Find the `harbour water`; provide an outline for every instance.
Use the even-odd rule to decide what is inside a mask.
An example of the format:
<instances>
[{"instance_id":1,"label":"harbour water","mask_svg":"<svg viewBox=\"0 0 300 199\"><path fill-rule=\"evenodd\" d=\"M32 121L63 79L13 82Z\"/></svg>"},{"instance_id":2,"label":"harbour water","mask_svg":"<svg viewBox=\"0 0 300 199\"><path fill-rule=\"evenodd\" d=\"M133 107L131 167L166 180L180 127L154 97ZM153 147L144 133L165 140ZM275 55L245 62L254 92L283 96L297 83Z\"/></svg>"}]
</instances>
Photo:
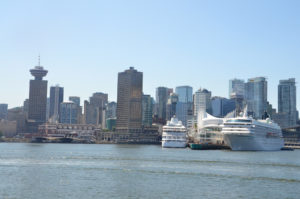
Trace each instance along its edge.
<instances>
[{"instance_id":1,"label":"harbour water","mask_svg":"<svg viewBox=\"0 0 300 199\"><path fill-rule=\"evenodd\" d=\"M0 143L0 199L35 199L70 198L74 199L107 198L202 198L270 198L275 199L290 198L300 198L300 150L273 152L249 152L215 151L193 151L189 149L163 149L159 146L141 145L97 145L63 144Z\"/></svg>"}]
</instances>

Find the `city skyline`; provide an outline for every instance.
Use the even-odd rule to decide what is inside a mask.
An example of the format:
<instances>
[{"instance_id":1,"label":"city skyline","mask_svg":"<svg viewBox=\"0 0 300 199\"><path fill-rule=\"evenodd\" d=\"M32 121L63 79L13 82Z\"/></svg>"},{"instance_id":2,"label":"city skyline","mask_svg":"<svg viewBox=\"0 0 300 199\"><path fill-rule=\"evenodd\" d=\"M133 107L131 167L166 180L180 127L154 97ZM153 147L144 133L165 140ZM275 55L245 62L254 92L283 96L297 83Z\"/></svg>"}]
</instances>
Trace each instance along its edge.
<instances>
[{"instance_id":1,"label":"city skyline","mask_svg":"<svg viewBox=\"0 0 300 199\"><path fill-rule=\"evenodd\" d=\"M87 100L92 93L99 92L108 93L110 101L117 101L117 73L133 66L144 74L144 93L155 97L155 88L162 86L174 89L178 86L188 85L197 91L200 87L212 90L212 96L228 97L228 80L235 78L247 80L254 77L264 76L268 78L268 100L277 110L277 88L280 79L298 78L300 58L298 56L300 49L300 41L298 36L300 32L297 8L300 3L296 1L282 2L266 1L242 2L232 1L215 3L191 1L187 3L170 1L147 3L147 10L144 4L134 1L114 3L110 14L104 9L113 5L109 3L95 2L88 5L77 3L62 2L60 9L46 2L36 2L30 1L26 3L21 2L17 5L4 1L3 10L0 15L6 21L1 25L4 31L0 33L1 51L3 57L0 61L2 73L6 75L0 79L1 91L0 103L7 103L10 108L22 105L24 100L28 98L29 90L28 86L30 77L29 70L38 64L37 55L41 53L41 63L49 72L46 78L49 87L58 84L65 88L65 100L70 96L80 96L82 101ZM299 96L298 92L297 108L300 109ZM77 15L83 6L83 15ZM49 15L49 11L56 13L56 15ZM110 25L104 20L110 18ZM256 15L251 15L254 9ZM29 7L33 12L28 13Z\"/></svg>"},{"instance_id":2,"label":"city skyline","mask_svg":"<svg viewBox=\"0 0 300 199\"><path fill-rule=\"evenodd\" d=\"M253 76L252 78L262 77L266 77L266 79L268 83L268 100L274 107L274 108L278 109L278 91L277 87L278 87L280 81L287 79L293 78L296 76L293 76L285 78L278 79L278 82L270 81L270 79L265 76ZM18 96L13 96L14 100L8 101L0 101L3 104L8 104L8 108L10 109L11 108L23 106L23 103L25 99L28 99L29 89L30 88L24 87L25 88L23 89L28 91L27 97L25 93L25 96L23 100ZM218 94L214 92L210 89L212 92L212 96L228 98L229 85L229 81L233 79L240 79L245 80L246 83L248 79L252 79L250 78L245 78L235 77L227 80L222 86L222 89L224 86L225 91L222 91L223 95ZM76 95L82 99L83 100L87 100L91 97L89 96L85 98L80 95L77 94L83 92L81 91L77 91L77 93L74 93L66 92L69 93L64 96L64 102L66 101L67 102L69 97ZM168 87L169 88L174 89L179 86L191 86L191 87L196 90L193 92L194 95L197 89L204 89L214 87L215 85L209 85L206 87L201 86L197 87L194 87L189 84L186 84L182 85L178 85L174 87ZM168 86L163 85L162 86L158 86L153 88L153 89L148 92L144 92L144 94L150 93L148 94L152 95L150 96L155 98L156 94L156 89L159 87L166 87ZM51 81L46 78L44 79L47 80L49 85L48 86L48 92L47 97L50 98L50 93L51 87L54 87L58 85L58 83L54 84L51 84ZM112 93L107 93L108 95L109 102L116 102L117 100L115 97L116 94ZM104 87L103 86L102 89L95 90L91 93L86 95L90 95L94 93L101 92L108 89ZM298 104L299 99L298 98L300 94L299 95L297 91L297 109L300 108ZM271 87L270 82L273 82L275 88ZM61 84L59 83L63 88L68 89ZM80 106L84 106L83 102L81 102ZM117 80L114 85L117 89L116 83L117 85ZM124 70L125 70L129 67L124 67L123 71ZM296 77L296 88L297 86L297 79ZM87 88L82 90L91 90ZM15 99L21 99L20 102ZM269 90L270 90L272 91L271 95ZM9 96L9 98L12 97L12 96ZM10 91L10 93L12 92L14 91ZM14 104L12 103L10 102L14 102Z\"/></svg>"}]
</instances>

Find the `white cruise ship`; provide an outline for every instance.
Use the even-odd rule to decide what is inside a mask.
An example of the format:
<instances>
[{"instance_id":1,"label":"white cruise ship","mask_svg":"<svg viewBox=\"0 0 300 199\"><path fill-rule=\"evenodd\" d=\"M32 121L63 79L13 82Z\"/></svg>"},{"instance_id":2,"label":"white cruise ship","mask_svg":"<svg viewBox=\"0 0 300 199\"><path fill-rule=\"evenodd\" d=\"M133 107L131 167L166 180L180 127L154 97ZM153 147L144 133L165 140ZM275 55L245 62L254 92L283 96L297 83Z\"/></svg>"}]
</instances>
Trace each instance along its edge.
<instances>
[{"instance_id":1,"label":"white cruise ship","mask_svg":"<svg viewBox=\"0 0 300 199\"><path fill-rule=\"evenodd\" d=\"M284 141L282 137L281 129L278 125L268 118L264 120L257 120L250 118L252 117L245 116L241 117L233 118L225 120L222 131L226 144L230 146L232 150L237 151L272 151L281 150L284 146Z\"/></svg>"},{"instance_id":2,"label":"white cruise ship","mask_svg":"<svg viewBox=\"0 0 300 199\"><path fill-rule=\"evenodd\" d=\"M162 143L162 147L165 148L185 148L187 144L187 131L185 127L183 125L181 121L178 121L178 120L175 116L171 119L172 120L167 122L167 125L163 126Z\"/></svg>"}]
</instances>

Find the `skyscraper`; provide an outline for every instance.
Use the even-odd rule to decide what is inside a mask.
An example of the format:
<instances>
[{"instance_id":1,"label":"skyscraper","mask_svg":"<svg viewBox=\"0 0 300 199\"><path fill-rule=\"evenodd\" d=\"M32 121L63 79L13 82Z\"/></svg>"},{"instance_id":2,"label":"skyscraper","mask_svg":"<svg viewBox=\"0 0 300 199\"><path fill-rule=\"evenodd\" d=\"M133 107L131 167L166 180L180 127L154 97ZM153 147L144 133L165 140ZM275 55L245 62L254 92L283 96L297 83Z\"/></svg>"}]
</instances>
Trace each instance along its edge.
<instances>
[{"instance_id":1,"label":"skyscraper","mask_svg":"<svg viewBox=\"0 0 300 199\"><path fill-rule=\"evenodd\" d=\"M77 119L77 124L83 124L84 122L83 116L82 113L82 106L80 106L80 97L74 96L70 96L69 99L69 101L74 103L75 105L76 103L77 109L78 107L77 114L78 114Z\"/></svg>"},{"instance_id":2,"label":"skyscraper","mask_svg":"<svg viewBox=\"0 0 300 199\"><path fill-rule=\"evenodd\" d=\"M92 97L90 97L90 102L86 101L85 101L84 105L85 119L86 124L90 124L99 125L103 124L105 122L105 118L103 118L103 112L108 102L108 94L97 92L98 93L94 93Z\"/></svg>"},{"instance_id":3,"label":"skyscraper","mask_svg":"<svg viewBox=\"0 0 300 199\"><path fill-rule=\"evenodd\" d=\"M78 105L76 106L80 106L80 97L74 96L70 96L69 99L69 101L71 101L75 103L76 104Z\"/></svg>"},{"instance_id":4,"label":"skyscraper","mask_svg":"<svg viewBox=\"0 0 300 199\"><path fill-rule=\"evenodd\" d=\"M248 113L254 117L255 118L261 118L266 110L267 110L267 83L266 78L262 77L258 77L254 78L250 78L246 84L245 85L245 98L247 103L248 109Z\"/></svg>"},{"instance_id":5,"label":"skyscraper","mask_svg":"<svg viewBox=\"0 0 300 199\"><path fill-rule=\"evenodd\" d=\"M289 78L291 79L284 80L280 80L278 87L278 113L282 113L287 114L288 121L287 122L284 126L288 127L295 126L298 119L298 114L296 106L296 85L295 78Z\"/></svg>"},{"instance_id":6,"label":"skyscraper","mask_svg":"<svg viewBox=\"0 0 300 199\"><path fill-rule=\"evenodd\" d=\"M64 102L59 105L61 106L60 108L61 112L60 117L60 123L67 124L77 124L78 122L78 105L73 102Z\"/></svg>"},{"instance_id":7,"label":"skyscraper","mask_svg":"<svg viewBox=\"0 0 300 199\"><path fill-rule=\"evenodd\" d=\"M47 100L46 113L46 121L48 121L50 116L50 99L48 96Z\"/></svg>"},{"instance_id":8,"label":"skyscraper","mask_svg":"<svg viewBox=\"0 0 300 199\"><path fill-rule=\"evenodd\" d=\"M232 95L237 95L241 97L244 97L245 93L245 84L244 80L238 79L231 79L233 80L229 80L229 97L230 99Z\"/></svg>"},{"instance_id":9,"label":"skyscraper","mask_svg":"<svg viewBox=\"0 0 300 199\"><path fill-rule=\"evenodd\" d=\"M63 102L64 98L64 88L57 85L58 86L52 87L50 89L50 105L49 118L54 122L58 121L59 120L60 112L60 104Z\"/></svg>"},{"instance_id":10,"label":"skyscraper","mask_svg":"<svg viewBox=\"0 0 300 199\"><path fill-rule=\"evenodd\" d=\"M211 100L212 111L211 112L213 116L218 117L223 117L227 115L229 113L235 110L236 106L235 101L234 99L229 99L221 97L213 97Z\"/></svg>"},{"instance_id":11,"label":"skyscraper","mask_svg":"<svg viewBox=\"0 0 300 199\"><path fill-rule=\"evenodd\" d=\"M148 126L148 127L152 126L152 110L153 106L152 101L152 97L149 95L143 95L142 108L143 115L142 113L143 124L144 126Z\"/></svg>"},{"instance_id":12,"label":"skyscraper","mask_svg":"<svg viewBox=\"0 0 300 199\"><path fill-rule=\"evenodd\" d=\"M159 119L164 121L166 120L166 116L167 102L169 95L169 89L165 87L158 87L156 90L156 113Z\"/></svg>"},{"instance_id":13,"label":"skyscraper","mask_svg":"<svg viewBox=\"0 0 300 199\"><path fill-rule=\"evenodd\" d=\"M117 103L115 102L109 102L106 107L106 116L107 120L109 118L116 118Z\"/></svg>"},{"instance_id":14,"label":"skyscraper","mask_svg":"<svg viewBox=\"0 0 300 199\"><path fill-rule=\"evenodd\" d=\"M142 124L142 106L143 84L143 73L136 70L132 67L130 67L129 70L124 70L126 71L118 73L118 84L117 107L117 119L116 130L120 132L140 132Z\"/></svg>"},{"instance_id":15,"label":"skyscraper","mask_svg":"<svg viewBox=\"0 0 300 199\"><path fill-rule=\"evenodd\" d=\"M3 119L7 119L8 109L8 104L0 104L0 120Z\"/></svg>"},{"instance_id":16,"label":"skyscraper","mask_svg":"<svg viewBox=\"0 0 300 199\"><path fill-rule=\"evenodd\" d=\"M211 115L211 92L206 89L199 89L194 95L194 116L198 116L199 111L206 112L210 113Z\"/></svg>"},{"instance_id":17,"label":"skyscraper","mask_svg":"<svg viewBox=\"0 0 300 199\"><path fill-rule=\"evenodd\" d=\"M188 86L178 86L180 87L176 87L175 91L178 96L178 101L176 109L176 115L179 120L182 121L183 125L186 126L187 126L188 115L192 115L193 105L193 91L192 87Z\"/></svg>"},{"instance_id":18,"label":"skyscraper","mask_svg":"<svg viewBox=\"0 0 300 199\"><path fill-rule=\"evenodd\" d=\"M189 86L178 86L180 87L176 87L175 92L178 96L178 102L187 103L192 103L193 101L193 88Z\"/></svg>"},{"instance_id":19,"label":"skyscraper","mask_svg":"<svg viewBox=\"0 0 300 199\"><path fill-rule=\"evenodd\" d=\"M151 127L152 125L152 107L153 109L152 99L150 95L143 95L142 104L142 123L144 126Z\"/></svg>"},{"instance_id":20,"label":"skyscraper","mask_svg":"<svg viewBox=\"0 0 300 199\"><path fill-rule=\"evenodd\" d=\"M175 114L176 116L176 108L178 101L178 95L174 93L171 93L168 100L167 105L167 120L171 120L171 119Z\"/></svg>"},{"instance_id":21,"label":"skyscraper","mask_svg":"<svg viewBox=\"0 0 300 199\"><path fill-rule=\"evenodd\" d=\"M25 114L27 119L28 116L29 104L29 99L25 99L23 103L23 111Z\"/></svg>"},{"instance_id":22,"label":"skyscraper","mask_svg":"<svg viewBox=\"0 0 300 199\"><path fill-rule=\"evenodd\" d=\"M42 79L47 75L48 71L46 70L41 66L36 66L35 68L30 70L31 74L36 78L34 80L30 80L29 100L28 127L28 131L31 132L37 132L38 126L38 125L43 123L46 122L47 97L47 81Z\"/></svg>"}]
</instances>

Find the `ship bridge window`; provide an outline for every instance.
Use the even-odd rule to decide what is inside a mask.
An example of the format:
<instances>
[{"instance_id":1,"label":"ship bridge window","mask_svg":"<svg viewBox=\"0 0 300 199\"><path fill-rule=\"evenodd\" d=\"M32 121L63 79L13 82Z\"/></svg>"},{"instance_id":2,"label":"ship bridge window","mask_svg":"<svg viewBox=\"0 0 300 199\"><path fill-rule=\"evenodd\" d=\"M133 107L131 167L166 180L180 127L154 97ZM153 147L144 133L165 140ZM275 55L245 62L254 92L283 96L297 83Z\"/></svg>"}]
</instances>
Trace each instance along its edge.
<instances>
[{"instance_id":1,"label":"ship bridge window","mask_svg":"<svg viewBox=\"0 0 300 199\"><path fill-rule=\"evenodd\" d=\"M225 122L230 123L250 123L253 121L249 120L235 119L233 120L228 120Z\"/></svg>"}]
</instances>

